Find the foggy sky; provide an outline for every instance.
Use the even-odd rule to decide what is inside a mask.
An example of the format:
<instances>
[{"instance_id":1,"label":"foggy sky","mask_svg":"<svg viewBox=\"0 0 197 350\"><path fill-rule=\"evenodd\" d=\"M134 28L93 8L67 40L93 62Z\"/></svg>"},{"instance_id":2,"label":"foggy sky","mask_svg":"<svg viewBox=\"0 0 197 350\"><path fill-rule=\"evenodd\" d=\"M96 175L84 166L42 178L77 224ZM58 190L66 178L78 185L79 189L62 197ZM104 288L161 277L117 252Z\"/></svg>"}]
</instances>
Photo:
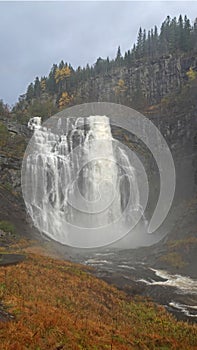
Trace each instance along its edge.
<instances>
[{"instance_id":1,"label":"foggy sky","mask_svg":"<svg viewBox=\"0 0 197 350\"><path fill-rule=\"evenodd\" d=\"M25 93L27 86L38 76L48 75L53 63L59 63L62 59L71 64L75 68L88 64L93 64L99 56L103 58L115 56L120 44L122 53L131 48L136 40L137 34L140 26L148 30L156 24L159 28L168 14L172 17L186 14L192 22L197 16L197 3L184 1L166 2L157 1L119 2L88 1L72 2L25 2L0 2L0 98L6 103L13 105L21 94Z\"/></svg>"}]
</instances>

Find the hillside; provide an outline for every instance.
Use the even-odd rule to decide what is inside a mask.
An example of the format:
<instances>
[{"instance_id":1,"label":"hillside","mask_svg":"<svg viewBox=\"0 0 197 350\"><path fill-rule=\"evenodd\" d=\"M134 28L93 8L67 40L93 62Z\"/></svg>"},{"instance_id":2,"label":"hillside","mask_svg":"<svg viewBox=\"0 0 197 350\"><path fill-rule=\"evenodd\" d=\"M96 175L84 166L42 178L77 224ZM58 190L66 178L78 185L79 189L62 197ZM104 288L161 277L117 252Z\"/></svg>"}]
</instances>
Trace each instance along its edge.
<instances>
[{"instance_id":1,"label":"hillside","mask_svg":"<svg viewBox=\"0 0 197 350\"><path fill-rule=\"evenodd\" d=\"M0 272L0 299L4 306L0 308L0 349L4 350L43 349L71 349L108 350L149 349L180 349L187 350L196 349L197 339L196 327L183 322L178 322L160 306L156 305L149 301L137 297L132 298L92 276L91 269L67 262L44 256L47 252L40 249L34 244L34 248L28 248L29 243L23 240L10 246L9 251L1 248L0 256L3 260L7 254L20 253L20 256L24 256L25 260L13 266L1 267Z\"/></svg>"},{"instance_id":2,"label":"hillside","mask_svg":"<svg viewBox=\"0 0 197 350\"><path fill-rule=\"evenodd\" d=\"M197 70L196 51L197 53L197 25L196 20L192 26L189 19L185 16L180 15L178 19L167 17L159 30L156 26L147 32L141 28L139 30L137 41L130 50L122 54L119 46L115 59L110 60L99 57L93 66L79 67L75 70L71 64L62 60L59 64L54 63L47 77L36 77L34 82L30 83L25 94L21 95L18 102L14 107L12 112L14 118L23 123L33 116L39 115L45 119L60 110L69 106L87 102L100 101L105 101L125 104L134 108L143 110L148 106L156 104L161 102L163 98L174 92L180 92L188 80L188 76L194 78Z\"/></svg>"}]
</instances>

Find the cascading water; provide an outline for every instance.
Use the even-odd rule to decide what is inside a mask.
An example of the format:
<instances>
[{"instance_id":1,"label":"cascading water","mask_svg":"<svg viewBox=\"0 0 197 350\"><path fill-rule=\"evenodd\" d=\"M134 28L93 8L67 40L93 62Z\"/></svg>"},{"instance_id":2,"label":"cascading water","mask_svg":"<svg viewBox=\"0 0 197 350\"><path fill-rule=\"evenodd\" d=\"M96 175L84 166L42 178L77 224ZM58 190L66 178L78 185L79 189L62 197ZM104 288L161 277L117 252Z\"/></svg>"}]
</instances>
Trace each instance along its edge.
<instances>
[{"instance_id":1,"label":"cascading water","mask_svg":"<svg viewBox=\"0 0 197 350\"><path fill-rule=\"evenodd\" d=\"M78 247L95 247L112 243L123 237L139 219L140 213L140 208L138 188L135 172L125 151L112 137L109 119L105 116L92 116L84 118L59 118L55 131L40 125L37 120L31 144L31 152L27 152L26 158L23 167L23 192L27 209L36 227L53 239L62 243ZM31 129L34 123L31 121Z\"/></svg>"}]
</instances>

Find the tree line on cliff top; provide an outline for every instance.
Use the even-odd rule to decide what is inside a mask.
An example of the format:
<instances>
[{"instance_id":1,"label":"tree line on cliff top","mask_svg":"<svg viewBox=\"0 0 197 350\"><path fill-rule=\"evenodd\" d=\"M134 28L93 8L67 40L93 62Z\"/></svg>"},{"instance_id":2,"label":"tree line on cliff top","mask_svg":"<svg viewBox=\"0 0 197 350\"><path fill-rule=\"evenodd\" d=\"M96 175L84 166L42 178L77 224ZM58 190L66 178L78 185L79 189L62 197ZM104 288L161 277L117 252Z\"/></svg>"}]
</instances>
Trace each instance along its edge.
<instances>
[{"instance_id":1,"label":"tree line on cliff top","mask_svg":"<svg viewBox=\"0 0 197 350\"><path fill-rule=\"evenodd\" d=\"M58 64L53 64L48 76L40 77L36 77L35 81L30 83L25 94L20 96L18 101L12 111L17 115L21 114L23 115L27 112L28 116L38 114L42 117L56 113L60 109L72 105L74 98L77 86L88 79L93 78L101 74L113 74L113 70L122 67L130 68L137 65L138 62L150 62L158 59L161 57L167 57L170 55L187 55L197 51L197 18L192 25L187 16L180 15L178 19L175 17L171 19L169 15L162 24L160 30L156 26L147 32L145 29L140 28L138 33L137 40L132 49L128 49L123 56L119 45L115 59L110 60L108 56L106 59L99 57L96 62L91 67L88 63L86 67L79 67L75 70L70 63L62 61Z\"/></svg>"}]
</instances>

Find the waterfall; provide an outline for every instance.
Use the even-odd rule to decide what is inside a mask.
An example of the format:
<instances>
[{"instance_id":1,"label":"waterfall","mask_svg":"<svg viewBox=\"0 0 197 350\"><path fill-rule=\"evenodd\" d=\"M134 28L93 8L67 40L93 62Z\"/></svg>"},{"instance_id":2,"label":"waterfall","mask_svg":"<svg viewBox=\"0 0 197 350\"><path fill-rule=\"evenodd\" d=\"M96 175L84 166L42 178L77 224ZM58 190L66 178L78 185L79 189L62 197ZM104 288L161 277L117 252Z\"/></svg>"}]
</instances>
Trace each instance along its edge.
<instances>
[{"instance_id":1,"label":"waterfall","mask_svg":"<svg viewBox=\"0 0 197 350\"><path fill-rule=\"evenodd\" d=\"M26 206L35 226L51 238L63 244L82 247L105 245L122 237L126 228L127 232L136 219L135 215L140 209L138 186L135 172L125 151L115 141L112 136L109 118L105 116L91 116L83 118L59 118L55 132L36 123L30 149L27 153L23 166L23 192ZM31 119L31 128L33 123Z\"/></svg>"}]
</instances>

